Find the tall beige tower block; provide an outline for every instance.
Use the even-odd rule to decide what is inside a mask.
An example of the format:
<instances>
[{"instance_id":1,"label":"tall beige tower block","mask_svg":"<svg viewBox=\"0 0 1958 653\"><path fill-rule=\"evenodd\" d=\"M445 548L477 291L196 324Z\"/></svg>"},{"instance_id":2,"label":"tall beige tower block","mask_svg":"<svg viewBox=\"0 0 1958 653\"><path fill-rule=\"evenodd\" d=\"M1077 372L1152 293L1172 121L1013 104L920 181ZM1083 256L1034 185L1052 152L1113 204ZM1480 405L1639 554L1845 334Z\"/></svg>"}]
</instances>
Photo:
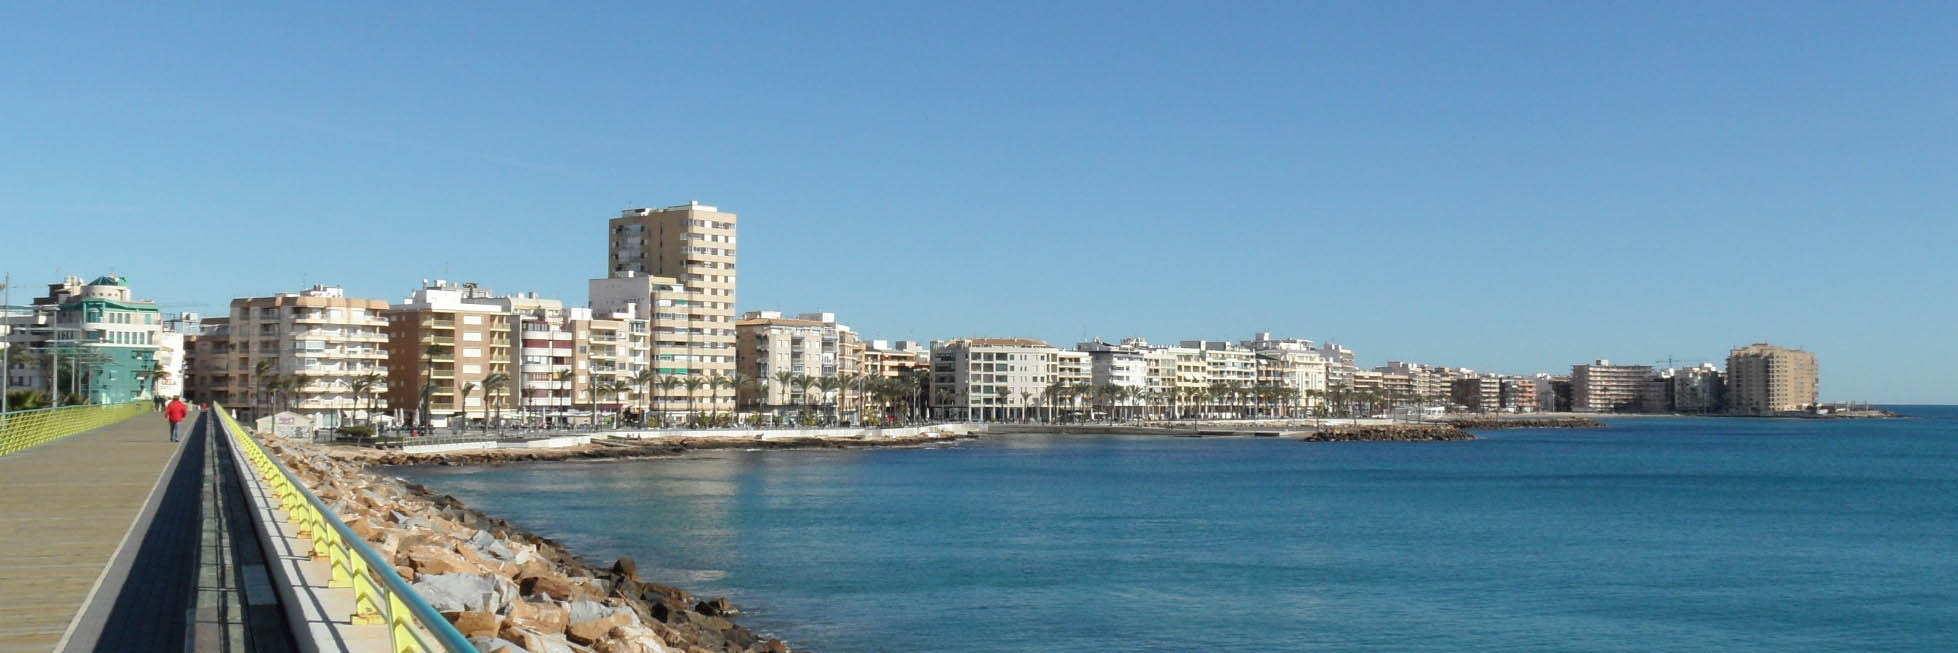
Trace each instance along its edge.
<instances>
[{"instance_id":1,"label":"tall beige tower block","mask_svg":"<svg viewBox=\"0 0 1958 653\"><path fill-rule=\"evenodd\" d=\"M737 215L697 202L657 209L626 209L608 224L608 280L634 280L645 277L669 279L676 283L664 287L666 292L684 294L678 298L655 297L651 291L633 299L636 311L651 314L655 327L653 351L658 367L676 375L733 378L735 374ZM726 392L710 395L703 389L701 409L731 410L733 396ZM594 288L618 284L594 283ZM602 299L594 295L594 307Z\"/></svg>"},{"instance_id":2,"label":"tall beige tower block","mask_svg":"<svg viewBox=\"0 0 1958 653\"><path fill-rule=\"evenodd\" d=\"M1818 403L1819 371L1815 355L1802 350L1778 347L1767 343L1756 343L1745 347L1732 349L1728 360L1727 375L1729 409L1738 414L1762 415L1806 409Z\"/></svg>"}]
</instances>

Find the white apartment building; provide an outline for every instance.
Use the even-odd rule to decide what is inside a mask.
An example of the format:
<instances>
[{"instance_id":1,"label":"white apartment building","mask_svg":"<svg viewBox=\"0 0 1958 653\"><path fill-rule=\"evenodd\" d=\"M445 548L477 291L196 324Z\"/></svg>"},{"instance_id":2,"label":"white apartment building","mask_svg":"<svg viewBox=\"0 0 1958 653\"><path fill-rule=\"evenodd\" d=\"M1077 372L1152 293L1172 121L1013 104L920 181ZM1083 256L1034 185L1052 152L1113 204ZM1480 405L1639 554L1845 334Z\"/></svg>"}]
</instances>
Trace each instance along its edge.
<instances>
[{"instance_id":1,"label":"white apartment building","mask_svg":"<svg viewBox=\"0 0 1958 653\"><path fill-rule=\"evenodd\" d=\"M1323 396L1327 389L1327 364L1312 341L1303 339L1273 339L1268 332L1261 332L1241 344L1256 354L1258 365L1258 382L1274 384L1297 392L1292 408L1309 411L1323 404Z\"/></svg>"},{"instance_id":2,"label":"white apartment building","mask_svg":"<svg viewBox=\"0 0 1958 653\"><path fill-rule=\"evenodd\" d=\"M1327 343L1319 348L1319 352L1327 365L1327 382L1329 387L1354 387L1354 373L1358 371L1355 354L1352 350L1334 343Z\"/></svg>"},{"instance_id":3,"label":"white apartment building","mask_svg":"<svg viewBox=\"0 0 1958 653\"><path fill-rule=\"evenodd\" d=\"M780 413L804 407L833 405L839 416L852 417L858 409L861 395L856 386L826 391L812 384L806 386L796 380L803 378L818 380L828 378L854 381L862 371L862 345L857 335L849 326L838 323L835 313L806 313L787 318L779 311L750 311L736 323L737 371L743 377L762 381L739 389L736 404L742 409Z\"/></svg>"},{"instance_id":4,"label":"white apartment building","mask_svg":"<svg viewBox=\"0 0 1958 653\"><path fill-rule=\"evenodd\" d=\"M1076 344L1076 351L1087 354L1089 361L1089 383L1093 385L1111 385L1127 388L1147 390L1151 388L1147 343L1136 338L1125 339L1119 344L1111 344L1098 339Z\"/></svg>"},{"instance_id":5,"label":"white apartment building","mask_svg":"<svg viewBox=\"0 0 1958 653\"><path fill-rule=\"evenodd\" d=\"M1021 413L1014 412L1021 409L1020 393L1042 397L1049 384L1059 379L1059 350L1040 340L1016 338L969 338L932 342L932 395L930 404L937 415L962 419L1008 419ZM1070 358L1085 364L1085 355Z\"/></svg>"}]
</instances>

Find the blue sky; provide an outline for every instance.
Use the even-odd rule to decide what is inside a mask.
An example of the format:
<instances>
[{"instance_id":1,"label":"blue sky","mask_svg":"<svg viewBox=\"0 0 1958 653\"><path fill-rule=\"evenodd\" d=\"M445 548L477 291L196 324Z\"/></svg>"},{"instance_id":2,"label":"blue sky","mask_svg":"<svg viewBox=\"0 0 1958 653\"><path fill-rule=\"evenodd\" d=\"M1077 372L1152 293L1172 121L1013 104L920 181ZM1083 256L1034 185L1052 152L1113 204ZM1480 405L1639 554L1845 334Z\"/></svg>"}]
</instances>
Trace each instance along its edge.
<instances>
[{"instance_id":1,"label":"blue sky","mask_svg":"<svg viewBox=\"0 0 1958 653\"><path fill-rule=\"evenodd\" d=\"M1566 371L1572 362L1722 359L1728 348L1760 340L1808 348L1822 357L1824 398L1958 403L1954 239L1958 234L1958 12L1937 3L746 3L514 5L146 6L19 2L0 9L0 267L28 288L65 273L124 272L148 298L218 313L229 298L337 282L356 295L400 299L423 278L444 276L583 302L587 277L604 274L604 221L622 207L704 201L741 214L740 309L830 310L872 337L1033 336L1068 345L1086 336L1240 340L1256 330L1351 345L1366 365L1397 358L1507 372Z\"/></svg>"}]
</instances>

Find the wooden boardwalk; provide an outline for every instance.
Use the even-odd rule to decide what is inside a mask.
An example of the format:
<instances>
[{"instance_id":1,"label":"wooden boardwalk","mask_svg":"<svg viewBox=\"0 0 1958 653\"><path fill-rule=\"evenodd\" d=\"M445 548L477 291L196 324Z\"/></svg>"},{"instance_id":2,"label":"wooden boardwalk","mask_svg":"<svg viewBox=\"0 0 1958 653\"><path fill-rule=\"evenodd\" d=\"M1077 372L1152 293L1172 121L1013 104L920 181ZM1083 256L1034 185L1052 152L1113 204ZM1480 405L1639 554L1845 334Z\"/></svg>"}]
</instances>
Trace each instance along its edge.
<instances>
[{"instance_id":1,"label":"wooden boardwalk","mask_svg":"<svg viewBox=\"0 0 1958 653\"><path fill-rule=\"evenodd\" d=\"M160 413L150 413L0 458L0 580L0 651L52 651L82 607L141 512L179 445L169 442L167 424ZM195 414L183 424L186 441L196 418ZM113 596L117 587L102 588Z\"/></svg>"}]
</instances>

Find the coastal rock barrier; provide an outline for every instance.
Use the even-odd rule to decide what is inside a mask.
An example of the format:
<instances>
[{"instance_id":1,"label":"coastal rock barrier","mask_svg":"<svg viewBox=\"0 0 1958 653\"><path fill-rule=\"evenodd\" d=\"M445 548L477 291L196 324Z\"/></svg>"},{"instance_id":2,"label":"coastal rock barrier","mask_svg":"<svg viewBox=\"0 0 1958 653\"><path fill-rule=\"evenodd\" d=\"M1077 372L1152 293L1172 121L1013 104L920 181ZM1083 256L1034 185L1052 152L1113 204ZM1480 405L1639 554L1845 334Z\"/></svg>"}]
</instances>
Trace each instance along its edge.
<instances>
[{"instance_id":1,"label":"coastal rock barrier","mask_svg":"<svg viewBox=\"0 0 1958 653\"><path fill-rule=\"evenodd\" d=\"M1455 441L1474 440L1475 436L1454 426L1429 424L1413 424L1409 425L1367 425L1326 427L1305 435L1300 440L1306 442L1351 442L1374 441L1410 442Z\"/></svg>"},{"instance_id":2,"label":"coastal rock barrier","mask_svg":"<svg viewBox=\"0 0 1958 653\"><path fill-rule=\"evenodd\" d=\"M591 565L554 541L521 530L466 506L454 497L369 471L361 462L336 459L339 449L269 438L268 447L355 531L393 564L396 571L482 651L508 651L592 653L782 653L791 649L780 640L761 637L729 619L740 612L724 598L700 600L682 589L638 578L635 560L625 556L608 566Z\"/></svg>"},{"instance_id":3,"label":"coastal rock barrier","mask_svg":"<svg viewBox=\"0 0 1958 653\"><path fill-rule=\"evenodd\" d=\"M1605 428L1606 424L1590 417L1572 416L1559 416L1555 417L1466 417L1447 420L1448 425L1461 429L1493 430L1497 429L1552 428L1569 428L1573 429L1596 428Z\"/></svg>"},{"instance_id":4,"label":"coastal rock barrier","mask_svg":"<svg viewBox=\"0 0 1958 653\"><path fill-rule=\"evenodd\" d=\"M552 449L524 449L518 448L472 449L420 453L389 450L357 449L336 450L337 456L373 465L443 465L447 466L552 461L668 457L696 450L735 449L827 449L918 446L976 438L974 434L963 432L935 431L909 436L861 437L805 437L760 439L715 437L674 437L604 441Z\"/></svg>"}]
</instances>

